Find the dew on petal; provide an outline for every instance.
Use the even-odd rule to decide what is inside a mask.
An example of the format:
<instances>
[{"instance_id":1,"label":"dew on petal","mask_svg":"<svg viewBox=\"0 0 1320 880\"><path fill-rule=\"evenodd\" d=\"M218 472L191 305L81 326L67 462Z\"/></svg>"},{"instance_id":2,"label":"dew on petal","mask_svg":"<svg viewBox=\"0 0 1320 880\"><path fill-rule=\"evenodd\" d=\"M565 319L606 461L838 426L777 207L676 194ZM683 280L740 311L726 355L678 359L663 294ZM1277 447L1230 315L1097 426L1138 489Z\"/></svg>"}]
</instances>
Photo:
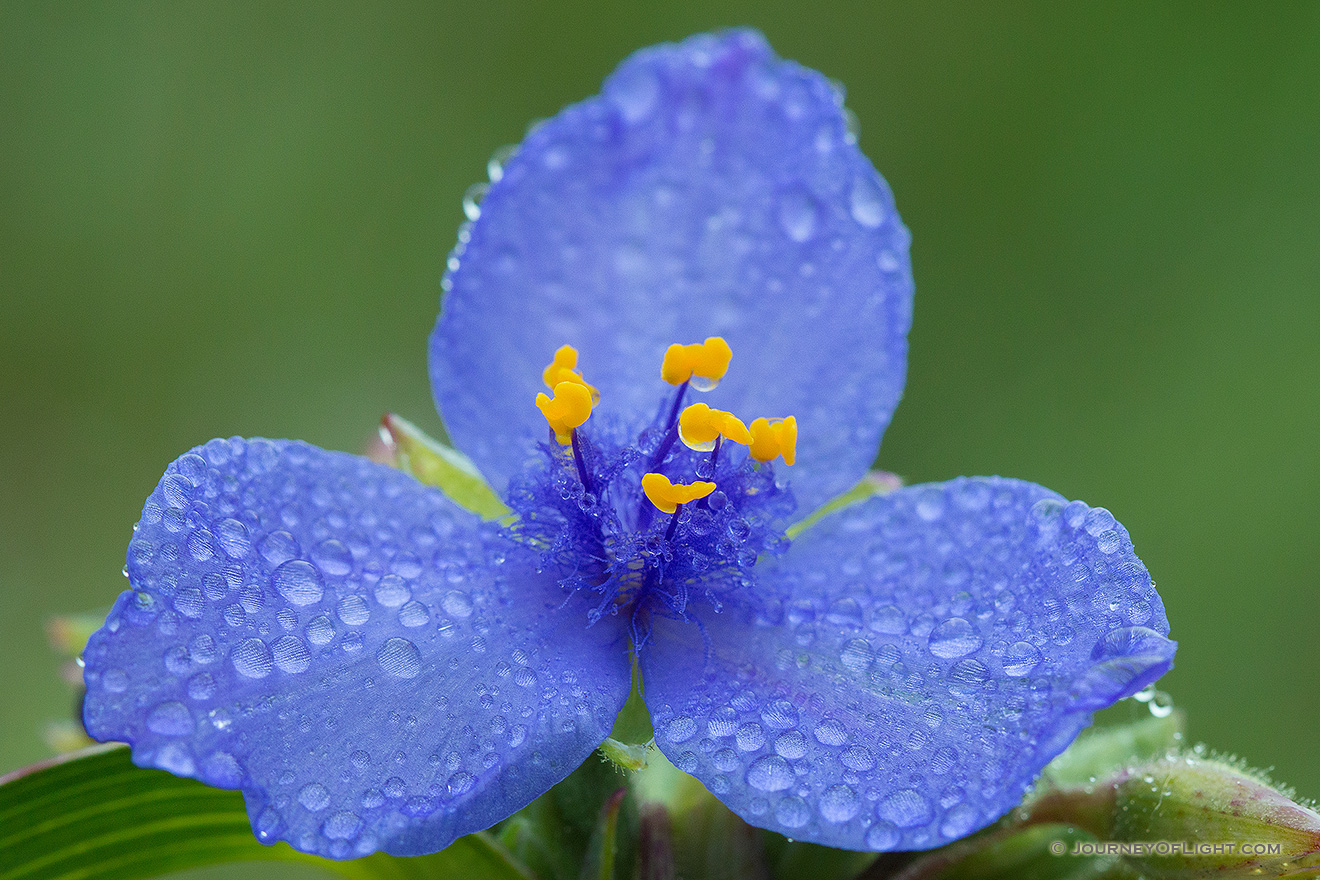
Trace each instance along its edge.
<instances>
[{"instance_id":1,"label":"dew on petal","mask_svg":"<svg viewBox=\"0 0 1320 880\"><path fill-rule=\"evenodd\" d=\"M382 645L377 654L377 660L382 669L390 675L404 679L411 679L420 673L420 654L416 646L406 639L396 637L388 640Z\"/></svg>"},{"instance_id":2,"label":"dew on petal","mask_svg":"<svg viewBox=\"0 0 1320 880\"><path fill-rule=\"evenodd\" d=\"M746 776L747 783L758 790L767 792L780 791L790 787L794 779L792 768L784 758L778 755L766 755L757 759L749 766Z\"/></svg>"},{"instance_id":3,"label":"dew on petal","mask_svg":"<svg viewBox=\"0 0 1320 880\"><path fill-rule=\"evenodd\" d=\"M238 645L231 654L231 660L236 670L245 677L257 679L266 677L272 671L274 663L270 649L261 639L253 637L245 640Z\"/></svg>"},{"instance_id":4,"label":"dew on petal","mask_svg":"<svg viewBox=\"0 0 1320 880\"><path fill-rule=\"evenodd\" d=\"M306 606L320 601L323 596L323 582L320 572L310 563L303 560L291 560L279 566L272 575L272 584L287 601L298 606Z\"/></svg>"}]
</instances>

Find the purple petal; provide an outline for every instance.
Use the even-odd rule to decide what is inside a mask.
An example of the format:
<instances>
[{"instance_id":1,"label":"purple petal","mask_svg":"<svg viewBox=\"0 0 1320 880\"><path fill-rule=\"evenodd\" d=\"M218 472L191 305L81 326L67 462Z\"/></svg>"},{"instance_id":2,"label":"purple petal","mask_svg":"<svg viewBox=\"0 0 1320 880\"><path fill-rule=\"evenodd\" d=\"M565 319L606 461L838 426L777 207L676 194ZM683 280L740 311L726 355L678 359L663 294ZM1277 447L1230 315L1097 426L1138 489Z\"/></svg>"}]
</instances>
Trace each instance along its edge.
<instances>
[{"instance_id":1,"label":"purple petal","mask_svg":"<svg viewBox=\"0 0 1320 880\"><path fill-rule=\"evenodd\" d=\"M551 578L536 574L535 558L439 493L390 468L294 441L215 440L173 462L148 500L128 551L131 584L87 647L85 723L93 737L132 742L135 762L243 791L255 831L264 842L286 839L299 849L343 859L379 850L408 855L439 850L460 835L487 827L520 808L577 767L606 736L630 686L626 638L608 620L588 629L585 609L564 597Z\"/></svg>"},{"instance_id":2,"label":"purple petal","mask_svg":"<svg viewBox=\"0 0 1320 880\"><path fill-rule=\"evenodd\" d=\"M1169 669L1174 651L1162 605L1124 530L1107 511L1072 502L1034 484L998 478L965 479L913 487L842 510L808 529L785 555L759 568L755 593L718 613L700 609L700 626L656 620L652 641L641 654L645 691L662 751L748 821L799 839L845 848L883 850L933 848L985 826L1016 805L1035 776L1089 721L1092 712L1142 688Z\"/></svg>"},{"instance_id":3,"label":"purple petal","mask_svg":"<svg viewBox=\"0 0 1320 880\"><path fill-rule=\"evenodd\" d=\"M728 376L705 400L745 418L796 416L799 425L798 462L789 472L803 514L853 485L871 462L903 388L912 289L906 231L895 212L891 192L849 134L839 92L821 74L777 58L758 33L733 31L647 49L632 56L605 82L602 95L574 105L531 132L480 205L480 216L460 238L430 350L432 387L449 432L499 489L524 465L529 441L544 439L547 427L532 401L554 350L566 342L580 349L583 376L601 390L601 408L634 426L653 415L669 388L658 377L665 347L723 334L735 352Z\"/></svg>"}]
</instances>

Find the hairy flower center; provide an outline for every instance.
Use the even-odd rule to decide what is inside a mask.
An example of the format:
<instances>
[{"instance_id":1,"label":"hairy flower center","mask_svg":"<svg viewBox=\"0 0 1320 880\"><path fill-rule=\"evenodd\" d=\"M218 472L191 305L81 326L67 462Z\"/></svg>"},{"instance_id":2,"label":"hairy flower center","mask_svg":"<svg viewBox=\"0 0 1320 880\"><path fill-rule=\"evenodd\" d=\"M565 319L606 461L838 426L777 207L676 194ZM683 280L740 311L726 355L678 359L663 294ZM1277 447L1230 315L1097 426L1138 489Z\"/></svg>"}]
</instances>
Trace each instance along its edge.
<instances>
[{"instance_id":1,"label":"hairy flower center","mask_svg":"<svg viewBox=\"0 0 1320 880\"><path fill-rule=\"evenodd\" d=\"M675 387L651 424L634 437L625 426L592 412L601 395L577 370L577 351L563 345L542 375L552 394L538 394L536 402L550 427L540 462L511 484L508 503L517 516L508 527L514 537L539 549L542 569L557 574L566 591L588 590L598 597L588 616L592 624L606 614L628 614L635 648L645 643L651 614L683 618L689 603L705 599L718 606L739 592L754 588L753 568L760 554L781 552L788 544L783 531L795 506L791 492L776 481L772 460L795 461L796 420L757 418L749 427L735 416L700 403L683 406L690 391L712 390L728 369L732 351L721 337L712 337L700 344L671 346L665 356L660 378Z\"/></svg>"}]
</instances>

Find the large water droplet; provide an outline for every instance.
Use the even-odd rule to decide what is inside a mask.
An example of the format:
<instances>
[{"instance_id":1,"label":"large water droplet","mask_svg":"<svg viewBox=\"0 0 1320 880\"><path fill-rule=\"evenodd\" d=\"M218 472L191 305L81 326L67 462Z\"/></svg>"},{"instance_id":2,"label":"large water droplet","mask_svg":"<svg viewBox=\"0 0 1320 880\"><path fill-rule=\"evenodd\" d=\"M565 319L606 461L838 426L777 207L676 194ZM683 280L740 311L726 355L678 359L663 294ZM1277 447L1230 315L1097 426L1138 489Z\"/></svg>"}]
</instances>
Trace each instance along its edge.
<instances>
[{"instance_id":1,"label":"large water droplet","mask_svg":"<svg viewBox=\"0 0 1320 880\"><path fill-rule=\"evenodd\" d=\"M838 823L846 822L856 816L860 809L861 801L856 791L847 785L839 784L831 787L822 794L820 801L820 812L827 821Z\"/></svg>"},{"instance_id":2,"label":"large water droplet","mask_svg":"<svg viewBox=\"0 0 1320 880\"><path fill-rule=\"evenodd\" d=\"M341 576L349 574L352 569L352 555L348 548L338 540L332 539L321 542L311 551L313 559L322 572L331 576Z\"/></svg>"},{"instance_id":3,"label":"large water droplet","mask_svg":"<svg viewBox=\"0 0 1320 880\"><path fill-rule=\"evenodd\" d=\"M858 174L854 179L850 195L850 209L854 220L865 228L878 228L884 222L886 211L882 194L874 173L867 170Z\"/></svg>"},{"instance_id":4,"label":"large water droplet","mask_svg":"<svg viewBox=\"0 0 1320 880\"><path fill-rule=\"evenodd\" d=\"M869 848L876 851L888 851L894 849L899 843L901 839L901 833L891 824L887 822L876 822L866 833L866 843Z\"/></svg>"},{"instance_id":5,"label":"large water droplet","mask_svg":"<svg viewBox=\"0 0 1320 880\"><path fill-rule=\"evenodd\" d=\"M272 651L274 662L282 671L294 674L304 672L310 665L310 653L305 644L299 639L293 636L284 636L277 640L272 647Z\"/></svg>"},{"instance_id":6,"label":"large water droplet","mask_svg":"<svg viewBox=\"0 0 1320 880\"><path fill-rule=\"evenodd\" d=\"M877 814L899 828L910 828L925 824L933 818L932 808L928 800L918 792L912 789L904 789L891 794L880 802L877 807Z\"/></svg>"},{"instance_id":7,"label":"large water droplet","mask_svg":"<svg viewBox=\"0 0 1320 880\"><path fill-rule=\"evenodd\" d=\"M397 575L389 574L381 578L375 587L374 594L377 601L385 607L399 607L406 603L411 597L411 591L405 581Z\"/></svg>"},{"instance_id":8,"label":"large water droplet","mask_svg":"<svg viewBox=\"0 0 1320 880\"><path fill-rule=\"evenodd\" d=\"M766 725L774 729L788 729L797 726L799 716L796 708L788 700L775 700L768 705L761 711L761 716Z\"/></svg>"},{"instance_id":9,"label":"large water droplet","mask_svg":"<svg viewBox=\"0 0 1320 880\"><path fill-rule=\"evenodd\" d=\"M441 605L445 612L454 617L461 619L469 617L473 611L473 605L471 599L466 595L457 591L450 591L441 599Z\"/></svg>"},{"instance_id":10,"label":"large water droplet","mask_svg":"<svg viewBox=\"0 0 1320 880\"><path fill-rule=\"evenodd\" d=\"M341 598L337 604L336 612L341 620L349 626L360 626L368 621L370 614L370 610L365 599L358 595L348 595Z\"/></svg>"},{"instance_id":11,"label":"large water droplet","mask_svg":"<svg viewBox=\"0 0 1320 880\"><path fill-rule=\"evenodd\" d=\"M308 810L312 812L317 812L327 807L330 800L330 795L326 787L318 783L309 783L301 788L297 796L299 803Z\"/></svg>"},{"instance_id":12,"label":"large water droplet","mask_svg":"<svg viewBox=\"0 0 1320 880\"><path fill-rule=\"evenodd\" d=\"M794 776L791 766L783 757L776 755L766 755L755 760L748 769L746 776L747 783L758 790L769 792L785 790L791 786Z\"/></svg>"},{"instance_id":13,"label":"large water droplet","mask_svg":"<svg viewBox=\"0 0 1320 880\"><path fill-rule=\"evenodd\" d=\"M273 658L267 645L261 639L253 637L243 641L232 651L231 660L236 670L241 674L250 678L263 678L271 673L273 666Z\"/></svg>"},{"instance_id":14,"label":"large water droplet","mask_svg":"<svg viewBox=\"0 0 1320 880\"><path fill-rule=\"evenodd\" d=\"M653 111L660 94L660 84L654 71L646 67L636 66L622 69L608 79L603 88L604 97L617 108L620 114L627 123L635 124L647 118Z\"/></svg>"},{"instance_id":15,"label":"large water droplet","mask_svg":"<svg viewBox=\"0 0 1320 880\"><path fill-rule=\"evenodd\" d=\"M780 225L785 234L792 240L800 243L808 241L815 235L818 224L819 207L814 197L802 185L794 185L780 194L777 212Z\"/></svg>"},{"instance_id":16,"label":"large water droplet","mask_svg":"<svg viewBox=\"0 0 1320 880\"><path fill-rule=\"evenodd\" d=\"M739 748L744 751L754 751L761 748L765 742L765 735L760 725L755 722L747 722L738 728L736 735L736 742Z\"/></svg>"},{"instance_id":17,"label":"large water droplet","mask_svg":"<svg viewBox=\"0 0 1320 880\"><path fill-rule=\"evenodd\" d=\"M735 732L737 727L737 713L730 707L725 706L714 711L708 719L707 726L710 737L721 738L732 736Z\"/></svg>"},{"instance_id":18,"label":"large water droplet","mask_svg":"<svg viewBox=\"0 0 1320 880\"><path fill-rule=\"evenodd\" d=\"M870 750L860 745L855 745L840 753L840 761L845 767L860 772L874 768L876 762Z\"/></svg>"},{"instance_id":19,"label":"large water droplet","mask_svg":"<svg viewBox=\"0 0 1320 880\"><path fill-rule=\"evenodd\" d=\"M692 718L685 716L678 716L671 720L666 727L664 734L669 741L675 743L681 743L690 740L696 733L696 725Z\"/></svg>"},{"instance_id":20,"label":"large water droplet","mask_svg":"<svg viewBox=\"0 0 1320 880\"><path fill-rule=\"evenodd\" d=\"M349 811L341 811L335 813L326 820L322 827L322 831L327 838L334 840L348 840L356 837L362 827L362 821L356 814Z\"/></svg>"},{"instance_id":21,"label":"large water droplet","mask_svg":"<svg viewBox=\"0 0 1320 880\"><path fill-rule=\"evenodd\" d=\"M790 760L796 760L804 756L807 750L807 741L800 731L790 730L777 738L774 745L775 751L780 755Z\"/></svg>"},{"instance_id":22,"label":"large water droplet","mask_svg":"<svg viewBox=\"0 0 1320 880\"><path fill-rule=\"evenodd\" d=\"M782 799L776 806L775 816L778 822L785 828L792 829L798 828L806 824L810 817L810 809L803 799L791 795Z\"/></svg>"},{"instance_id":23,"label":"large water droplet","mask_svg":"<svg viewBox=\"0 0 1320 880\"><path fill-rule=\"evenodd\" d=\"M309 641L316 645L324 645L330 643L333 639L335 634L332 621L326 615L319 615L308 622L304 631Z\"/></svg>"},{"instance_id":24,"label":"large water droplet","mask_svg":"<svg viewBox=\"0 0 1320 880\"><path fill-rule=\"evenodd\" d=\"M294 605L306 606L320 601L324 593L321 573L311 564L303 560L291 560L280 565L272 576L272 584L285 599Z\"/></svg>"},{"instance_id":25,"label":"large water droplet","mask_svg":"<svg viewBox=\"0 0 1320 880\"><path fill-rule=\"evenodd\" d=\"M386 673L399 678L410 679L418 675L420 671L420 654L416 646L408 640L396 637L388 640L382 645L377 654L377 661Z\"/></svg>"},{"instance_id":26,"label":"large water droplet","mask_svg":"<svg viewBox=\"0 0 1320 880\"><path fill-rule=\"evenodd\" d=\"M430 619L430 615L426 605L414 600L405 604L399 611L399 621L404 627L414 628L426 624Z\"/></svg>"},{"instance_id":27,"label":"large water droplet","mask_svg":"<svg viewBox=\"0 0 1320 880\"><path fill-rule=\"evenodd\" d=\"M830 746L839 746L847 743L848 735L846 729L840 722L834 719L826 719L815 728L814 735L818 742Z\"/></svg>"},{"instance_id":28,"label":"large water droplet","mask_svg":"<svg viewBox=\"0 0 1320 880\"><path fill-rule=\"evenodd\" d=\"M875 654L869 643L863 639L854 639L845 643L840 657L840 661L844 667L853 672L859 674L865 673L874 662Z\"/></svg>"},{"instance_id":29,"label":"large water droplet","mask_svg":"<svg viewBox=\"0 0 1320 880\"><path fill-rule=\"evenodd\" d=\"M1018 641L1007 648L1003 656L1003 667L1006 674L1013 677L1019 677L1027 675L1040 663L1042 656L1039 650L1033 645L1025 641Z\"/></svg>"},{"instance_id":30,"label":"large water droplet","mask_svg":"<svg viewBox=\"0 0 1320 880\"><path fill-rule=\"evenodd\" d=\"M187 708L183 703L176 701L168 701L158 705L152 710L147 719L147 725L149 729L158 734L169 736L185 736L193 731L193 720Z\"/></svg>"},{"instance_id":31,"label":"large water droplet","mask_svg":"<svg viewBox=\"0 0 1320 880\"><path fill-rule=\"evenodd\" d=\"M279 565L300 556L300 546L294 537L287 531L279 530L266 535L258 544L258 549L263 558L272 565Z\"/></svg>"},{"instance_id":32,"label":"large water droplet","mask_svg":"<svg viewBox=\"0 0 1320 880\"><path fill-rule=\"evenodd\" d=\"M962 618L954 617L943 622L932 631L929 638L929 647L931 652L938 657L949 659L967 656L980 648L983 641L968 621Z\"/></svg>"}]
</instances>

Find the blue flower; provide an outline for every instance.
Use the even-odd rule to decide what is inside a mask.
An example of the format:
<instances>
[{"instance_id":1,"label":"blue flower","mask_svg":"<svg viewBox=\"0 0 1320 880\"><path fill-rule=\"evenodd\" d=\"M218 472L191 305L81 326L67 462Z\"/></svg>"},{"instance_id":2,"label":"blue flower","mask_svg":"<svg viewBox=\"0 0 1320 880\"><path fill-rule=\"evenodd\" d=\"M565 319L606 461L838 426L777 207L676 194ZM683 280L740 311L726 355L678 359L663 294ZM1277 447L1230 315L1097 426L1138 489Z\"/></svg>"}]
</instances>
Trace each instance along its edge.
<instances>
[{"instance_id":1,"label":"blue flower","mask_svg":"<svg viewBox=\"0 0 1320 880\"><path fill-rule=\"evenodd\" d=\"M1125 531L1110 514L1021 481L984 477L899 489L832 512L787 540L787 527L863 479L903 388L912 289L907 244L890 192L850 135L838 90L817 73L777 58L756 33L737 31L644 50L626 61L596 96L539 125L501 171L453 254L429 357L433 388L450 433L517 513L513 520L485 521L399 471L294 441L214 440L174 461L146 503L127 554L130 585L86 649L86 725L94 737L132 742L135 761L243 792L257 837L331 856L427 853L509 816L577 767L604 740L629 691L632 656L639 664L660 750L749 822L804 840L853 849L930 848L970 833L1002 815L1099 709L1141 688L1170 668L1174 648L1161 602ZM733 355L703 417L726 439L673 435L676 417L721 370L673 362L660 374L668 346L722 337ZM748 455L740 419L791 417L797 426L796 461L788 428L753 422L769 454ZM567 343L556 377L597 392L561 388L538 410L544 368Z\"/></svg>"}]
</instances>

